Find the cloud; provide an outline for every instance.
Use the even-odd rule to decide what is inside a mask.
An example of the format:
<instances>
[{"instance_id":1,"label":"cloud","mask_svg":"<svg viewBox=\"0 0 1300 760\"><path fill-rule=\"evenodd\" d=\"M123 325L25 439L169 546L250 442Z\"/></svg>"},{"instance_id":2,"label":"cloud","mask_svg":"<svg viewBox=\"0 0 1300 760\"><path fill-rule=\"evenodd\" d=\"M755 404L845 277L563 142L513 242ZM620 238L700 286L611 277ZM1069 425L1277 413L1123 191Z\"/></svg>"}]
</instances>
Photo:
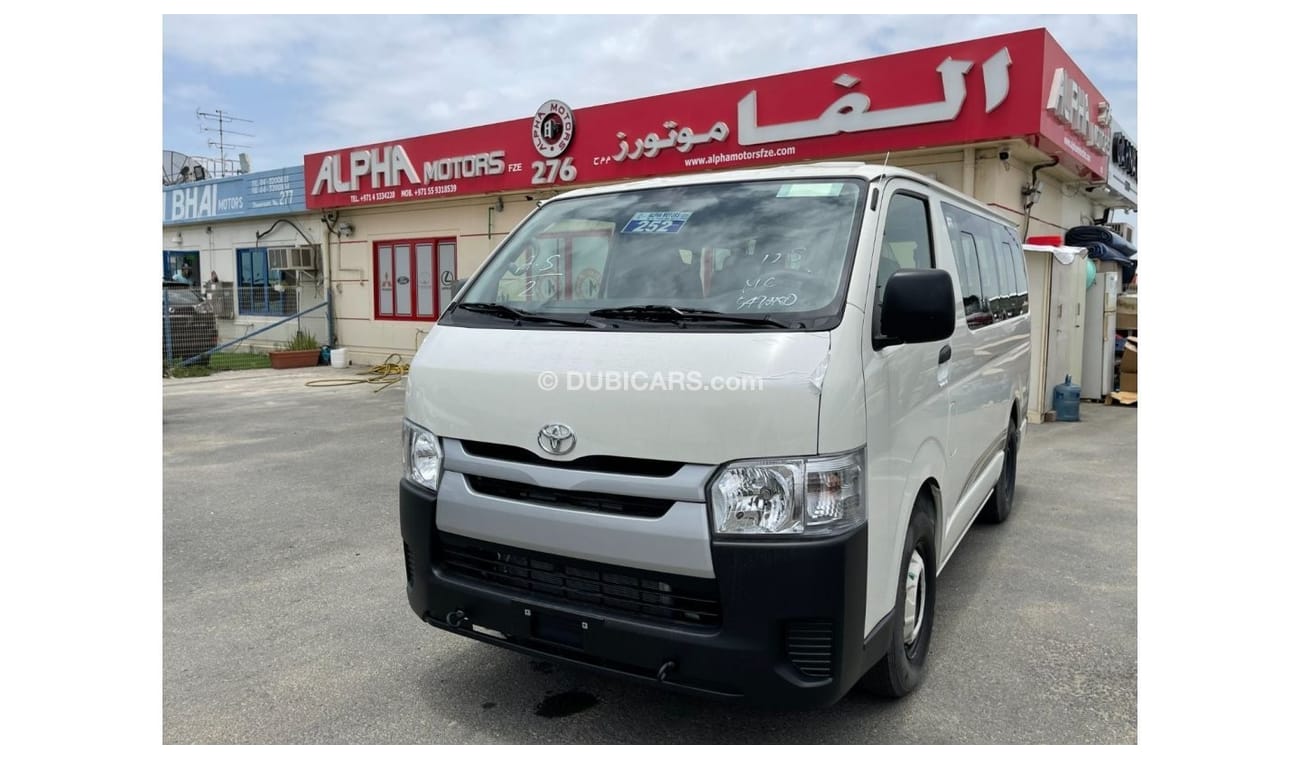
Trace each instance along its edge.
<instances>
[{"instance_id":1,"label":"cloud","mask_svg":"<svg viewBox=\"0 0 1300 760\"><path fill-rule=\"evenodd\" d=\"M182 82L174 84L164 84L163 95L163 105L174 105L189 108L197 108L218 98L215 88L203 82Z\"/></svg>"},{"instance_id":2,"label":"cloud","mask_svg":"<svg viewBox=\"0 0 1300 760\"><path fill-rule=\"evenodd\" d=\"M183 16L165 16L163 23L163 44L164 60L170 58L198 63L218 74L233 75L285 75L296 54L317 49L317 42L328 34L330 17L296 16L215 16L187 15Z\"/></svg>"}]
</instances>

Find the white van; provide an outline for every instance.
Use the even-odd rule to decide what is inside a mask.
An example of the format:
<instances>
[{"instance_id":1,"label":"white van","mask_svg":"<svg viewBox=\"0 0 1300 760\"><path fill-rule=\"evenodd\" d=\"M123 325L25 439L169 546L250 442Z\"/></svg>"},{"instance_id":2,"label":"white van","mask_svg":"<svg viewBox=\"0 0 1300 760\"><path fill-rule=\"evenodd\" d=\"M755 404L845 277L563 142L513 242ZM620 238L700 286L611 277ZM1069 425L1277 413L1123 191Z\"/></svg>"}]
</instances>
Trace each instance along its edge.
<instances>
[{"instance_id":1,"label":"white van","mask_svg":"<svg viewBox=\"0 0 1300 760\"><path fill-rule=\"evenodd\" d=\"M1007 518L1014 497L1017 448L1025 427L1030 328L1024 260L1013 226L981 204L910 170L838 162L678 177L572 191L542 204L497 248L453 300L412 361L407 389L400 511L409 604L429 625L507 648L697 694L787 705L830 705L858 682L878 693L901 697L920 683L933 627L938 574L977 515L997 523Z\"/></svg>"}]
</instances>

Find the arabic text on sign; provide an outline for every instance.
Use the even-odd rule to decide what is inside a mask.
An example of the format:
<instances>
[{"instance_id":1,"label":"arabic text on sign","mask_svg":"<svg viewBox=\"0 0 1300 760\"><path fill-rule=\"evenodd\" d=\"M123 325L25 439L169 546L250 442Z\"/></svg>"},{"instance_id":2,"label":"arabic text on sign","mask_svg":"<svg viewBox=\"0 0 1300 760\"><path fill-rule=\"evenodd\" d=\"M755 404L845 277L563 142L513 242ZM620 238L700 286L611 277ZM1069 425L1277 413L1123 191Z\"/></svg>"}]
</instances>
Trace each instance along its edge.
<instances>
[{"instance_id":1,"label":"arabic text on sign","mask_svg":"<svg viewBox=\"0 0 1300 760\"><path fill-rule=\"evenodd\" d=\"M816 118L809 120L761 125L757 123L758 92L752 89L738 103L737 130L740 145L753 145L883 129L952 120L959 115L967 94L966 75L974 64L970 61L961 61L947 58L935 69L941 78L945 98L934 102L871 111L871 99L865 93L849 92L833 102ZM1003 103L1009 90L1008 72L1011 62L1009 51L1003 48L983 63L981 69L985 80L986 92L985 113L990 112ZM860 83L859 79L846 73L835 78L834 85L851 89Z\"/></svg>"},{"instance_id":2,"label":"arabic text on sign","mask_svg":"<svg viewBox=\"0 0 1300 760\"><path fill-rule=\"evenodd\" d=\"M654 158L662 150L674 148L683 154L691 151L695 146L713 141L722 142L729 136L730 130L726 123L721 121L715 123L708 132L697 134L689 127L682 127L679 131L676 121L667 121L662 124L668 130L665 137L660 138L656 132L650 132L643 138L635 139L635 149L630 151L625 132L618 132L616 136L619 140L619 153L611 157L617 162L642 158Z\"/></svg>"}]
</instances>

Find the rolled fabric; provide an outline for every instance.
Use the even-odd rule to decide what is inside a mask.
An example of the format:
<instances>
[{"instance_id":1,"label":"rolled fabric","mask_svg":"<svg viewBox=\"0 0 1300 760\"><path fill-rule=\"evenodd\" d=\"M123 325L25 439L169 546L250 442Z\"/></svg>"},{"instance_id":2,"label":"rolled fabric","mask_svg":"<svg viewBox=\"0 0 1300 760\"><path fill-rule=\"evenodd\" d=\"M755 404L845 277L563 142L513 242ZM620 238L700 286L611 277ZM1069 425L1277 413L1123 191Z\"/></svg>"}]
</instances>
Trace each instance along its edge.
<instances>
[{"instance_id":1,"label":"rolled fabric","mask_svg":"<svg viewBox=\"0 0 1300 760\"><path fill-rule=\"evenodd\" d=\"M1135 275L1137 261L1128 257L1119 251L1101 242L1091 242L1080 245L1087 250L1089 258L1104 261L1115 261L1120 265L1122 282L1126 288Z\"/></svg>"},{"instance_id":2,"label":"rolled fabric","mask_svg":"<svg viewBox=\"0 0 1300 760\"><path fill-rule=\"evenodd\" d=\"M1137 247L1105 226L1087 225L1070 228L1065 234L1065 242L1069 245L1084 246L1089 243L1102 243L1129 257L1136 255Z\"/></svg>"}]
</instances>

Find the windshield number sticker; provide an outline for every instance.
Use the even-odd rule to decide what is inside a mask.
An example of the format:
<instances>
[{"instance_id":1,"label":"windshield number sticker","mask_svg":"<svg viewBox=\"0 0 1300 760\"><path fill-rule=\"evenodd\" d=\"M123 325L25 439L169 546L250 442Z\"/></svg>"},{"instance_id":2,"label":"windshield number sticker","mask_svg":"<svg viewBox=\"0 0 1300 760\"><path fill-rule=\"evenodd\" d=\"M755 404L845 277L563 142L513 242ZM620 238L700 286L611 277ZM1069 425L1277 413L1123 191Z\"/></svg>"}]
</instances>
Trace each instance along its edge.
<instances>
[{"instance_id":1,"label":"windshield number sticker","mask_svg":"<svg viewBox=\"0 0 1300 760\"><path fill-rule=\"evenodd\" d=\"M639 233L675 233L679 232L691 216L691 212L637 212L620 232L624 234Z\"/></svg>"},{"instance_id":2,"label":"windshield number sticker","mask_svg":"<svg viewBox=\"0 0 1300 760\"><path fill-rule=\"evenodd\" d=\"M780 296L747 296L743 294L736 299L736 305L738 309L766 309L775 306L791 307L798 302L798 296L795 292Z\"/></svg>"}]
</instances>

